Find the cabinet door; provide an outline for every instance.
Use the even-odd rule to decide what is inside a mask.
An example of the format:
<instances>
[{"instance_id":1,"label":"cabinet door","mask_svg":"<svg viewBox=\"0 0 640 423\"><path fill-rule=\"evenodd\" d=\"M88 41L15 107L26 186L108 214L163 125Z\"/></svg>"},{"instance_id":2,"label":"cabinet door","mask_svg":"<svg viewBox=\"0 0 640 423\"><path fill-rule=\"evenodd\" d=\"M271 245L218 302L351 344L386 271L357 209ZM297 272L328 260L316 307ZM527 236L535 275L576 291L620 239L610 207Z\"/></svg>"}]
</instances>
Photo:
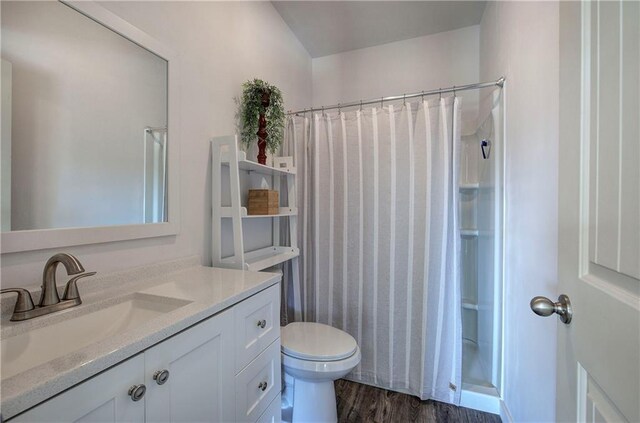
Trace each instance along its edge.
<instances>
[{"instance_id":1,"label":"cabinet door","mask_svg":"<svg viewBox=\"0 0 640 423\"><path fill-rule=\"evenodd\" d=\"M145 351L145 382L147 386L146 419L151 422L229 422L234 420L233 323L233 310L227 310ZM158 384L158 379L153 376L162 371L168 371L168 377L163 384Z\"/></svg>"},{"instance_id":2,"label":"cabinet door","mask_svg":"<svg viewBox=\"0 0 640 423\"><path fill-rule=\"evenodd\" d=\"M11 422L27 422L31 423L44 422L144 422L145 416L145 397L135 403L128 394L129 388L134 385L144 383L144 356L140 354L110 369L17 416Z\"/></svg>"}]
</instances>

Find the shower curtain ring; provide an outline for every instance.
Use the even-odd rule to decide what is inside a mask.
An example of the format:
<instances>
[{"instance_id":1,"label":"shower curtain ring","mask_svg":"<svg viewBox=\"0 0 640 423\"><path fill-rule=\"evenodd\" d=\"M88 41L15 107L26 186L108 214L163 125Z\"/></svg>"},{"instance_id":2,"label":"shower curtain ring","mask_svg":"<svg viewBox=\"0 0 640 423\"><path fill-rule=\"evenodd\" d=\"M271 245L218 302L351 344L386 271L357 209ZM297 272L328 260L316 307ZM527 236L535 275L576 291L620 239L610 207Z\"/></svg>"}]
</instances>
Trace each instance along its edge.
<instances>
[{"instance_id":1,"label":"shower curtain ring","mask_svg":"<svg viewBox=\"0 0 640 423\"><path fill-rule=\"evenodd\" d=\"M403 94L403 105L406 105L406 94Z\"/></svg>"},{"instance_id":2,"label":"shower curtain ring","mask_svg":"<svg viewBox=\"0 0 640 423\"><path fill-rule=\"evenodd\" d=\"M439 88L439 100L443 99L442 98L442 90L443 89Z\"/></svg>"},{"instance_id":3,"label":"shower curtain ring","mask_svg":"<svg viewBox=\"0 0 640 423\"><path fill-rule=\"evenodd\" d=\"M424 102L424 89L421 93L421 101Z\"/></svg>"},{"instance_id":4,"label":"shower curtain ring","mask_svg":"<svg viewBox=\"0 0 640 423\"><path fill-rule=\"evenodd\" d=\"M454 99L456 96L456 87L454 84L453 89Z\"/></svg>"},{"instance_id":5,"label":"shower curtain ring","mask_svg":"<svg viewBox=\"0 0 640 423\"><path fill-rule=\"evenodd\" d=\"M341 105L342 104L338 103L338 114L341 115Z\"/></svg>"},{"instance_id":6,"label":"shower curtain ring","mask_svg":"<svg viewBox=\"0 0 640 423\"><path fill-rule=\"evenodd\" d=\"M364 101L360 100L360 109L361 113L363 109L363 102Z\"/></svg>"},{"instance_id":7,"label":"shower curtain ring","mask_svg":"<svg viewBox=\"0 0 640 423\"><path fill-rule=\"evenodd\" d=\"M381 110L384 106L383 105L384 97L381 97Z\"/></svg>"}]
</instances>

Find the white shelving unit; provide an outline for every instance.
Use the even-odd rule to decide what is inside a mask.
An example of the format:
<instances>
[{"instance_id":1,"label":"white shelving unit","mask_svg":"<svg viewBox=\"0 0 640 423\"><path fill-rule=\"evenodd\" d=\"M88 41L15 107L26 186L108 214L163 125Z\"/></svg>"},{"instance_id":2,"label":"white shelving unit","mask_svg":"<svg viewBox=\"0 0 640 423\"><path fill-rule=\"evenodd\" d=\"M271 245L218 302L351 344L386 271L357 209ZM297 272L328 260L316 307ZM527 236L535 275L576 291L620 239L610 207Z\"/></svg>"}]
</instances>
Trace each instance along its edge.
<instances>
[{"instance_id":1,"label":"white shelving unit","mask_svg":"<svg viewBox=\"0 0 640 423\"><path fill-rule=\"evenodd\" d=\"M296 314L299 314L301 299L298 268L299 249L297 245L297 219L295 167L289 167L285 164L281 167L266 166L246 159L246 153L239 150L237 136L215 137L212 141L212 257L213 266L251 271L260 271L287 261L292 260L292 268L294 292L293 292ZM272 178L272 189L280 192L282 179L286 177L288 205L280 208L279 213L275 215L248 215L246 207L241 204L240 170L258 173L263 176ZM273 245L268 247L252 251L245 251L243 237L243 219L272 219ZM222 219L231 219L233 235L233 255L222 258ZM230 206L222 206L222 167L229 167L229 189L231 196ZM280 237L280 226L282 218L286 218L289 228L290 239L285 241L287 245L282 245ZM295 316L298 321L300 316Z\"/></svg>"}]
</instances>

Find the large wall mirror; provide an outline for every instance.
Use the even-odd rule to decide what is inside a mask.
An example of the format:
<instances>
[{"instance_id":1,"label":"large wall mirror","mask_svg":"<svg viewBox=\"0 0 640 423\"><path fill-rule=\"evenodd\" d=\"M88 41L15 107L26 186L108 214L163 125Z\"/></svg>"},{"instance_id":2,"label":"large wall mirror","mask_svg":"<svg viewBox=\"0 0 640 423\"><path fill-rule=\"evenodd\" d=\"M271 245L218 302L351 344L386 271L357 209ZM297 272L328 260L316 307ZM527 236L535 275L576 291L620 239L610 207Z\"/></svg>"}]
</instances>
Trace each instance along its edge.
<instances>
[{"instance_id":1,"label":"large wall mirror","mask_svg":"<svg viewBox=\"0 0 640 423\"><path fill-rule=\"evenodd\" d=\"M70 245L177 234L177 140L173 112L175 64L170 53L159 43L95 3L2 1L1 6L1 115L2 119L0 215L3 253Z\"/></svg>"}]
</instances>

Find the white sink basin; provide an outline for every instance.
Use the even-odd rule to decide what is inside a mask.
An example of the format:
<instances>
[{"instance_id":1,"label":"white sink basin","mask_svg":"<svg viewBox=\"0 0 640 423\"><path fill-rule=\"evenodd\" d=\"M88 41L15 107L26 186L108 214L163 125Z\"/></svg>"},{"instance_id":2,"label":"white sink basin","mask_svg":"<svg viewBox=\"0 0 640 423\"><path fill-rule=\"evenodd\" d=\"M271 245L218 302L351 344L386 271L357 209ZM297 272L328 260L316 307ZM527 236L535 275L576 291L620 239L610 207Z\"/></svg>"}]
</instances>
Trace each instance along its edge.
<instances>
[{"instance_id":1,"label":"white sink basin","mask_svg":"<svg viewBox=\"0 0 640 423\"><path fill-rule=\"evenodd\" d=\"M137 327L146 322L190 303L189 301L140 293L136 293L122 298L119 302L88 313L1 340L1 376L3 380L42 364L86 347L92 344Z\"/></svg>"}]
</instances>

